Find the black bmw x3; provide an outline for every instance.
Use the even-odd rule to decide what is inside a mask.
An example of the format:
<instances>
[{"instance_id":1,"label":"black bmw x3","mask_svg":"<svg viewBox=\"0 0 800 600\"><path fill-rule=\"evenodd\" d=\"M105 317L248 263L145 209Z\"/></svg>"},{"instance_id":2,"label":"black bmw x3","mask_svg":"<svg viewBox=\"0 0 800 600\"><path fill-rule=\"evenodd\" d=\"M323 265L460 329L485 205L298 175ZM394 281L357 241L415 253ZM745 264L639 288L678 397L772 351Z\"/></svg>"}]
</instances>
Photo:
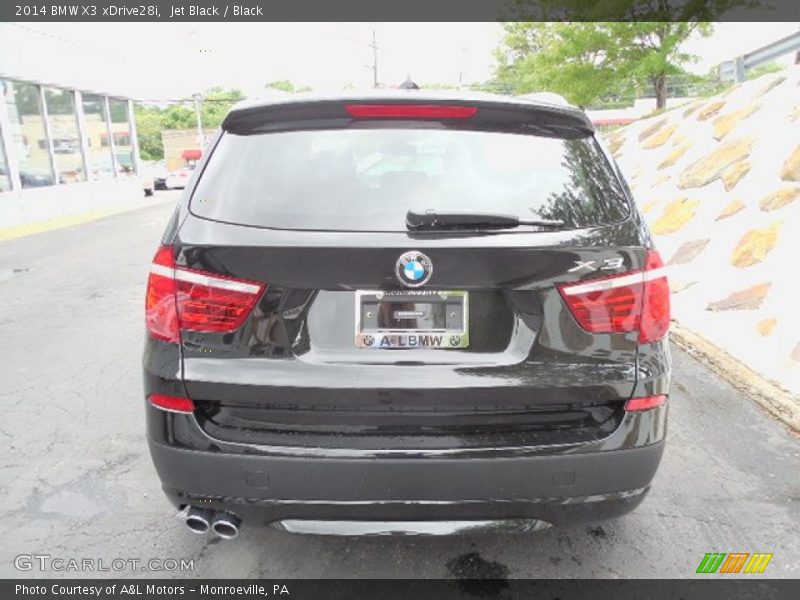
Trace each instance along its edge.
<instances>
[{"instance_id":1,"label":"black bmw x3","mask_svg":"<svg viewBox=\"0 0 800 600\"><path fill-rule=\"evenodd\" d=\"M192 531L234 538L242 525L269 525L286 531L325 534L450 533L488 529L531 531L567 521L617 517L635 508L646 495L663 453L670 372L668 343L669 289L662 262L624 179L586 115L572 106L491 95L439 95L400 90L388 94L304 97L240 104L230 111L187 186L153 259L147 288L144 375L149 446L163 488Z\"/></svg>"}]
</instances>

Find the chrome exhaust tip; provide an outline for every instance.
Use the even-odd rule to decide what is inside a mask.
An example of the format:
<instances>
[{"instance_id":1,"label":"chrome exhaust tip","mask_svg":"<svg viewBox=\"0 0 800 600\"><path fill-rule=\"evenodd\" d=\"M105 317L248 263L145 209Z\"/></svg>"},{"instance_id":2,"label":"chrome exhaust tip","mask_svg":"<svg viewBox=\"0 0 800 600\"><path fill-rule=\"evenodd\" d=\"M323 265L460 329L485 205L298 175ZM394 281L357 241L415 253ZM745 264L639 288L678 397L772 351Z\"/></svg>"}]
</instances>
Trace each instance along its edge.
<instances>
[{"instance_id":1,"label":"chrome exhaust tip","mask_svg":"<svg viewBox=\"0 0 800 600\"><path fill-rule=\"evenodd\" d=\"M224 539L232 539L237 537L239 533L241 523L241 519L232 513L228 512L220 512L215 515L210 526L216 535Z\"/></svg>"},{"instance_id":2,"label":"chrome exhaust tip","mask_svg":"<svg viewBox=\"0 0 800 600\"><path fill-rule=\"evenodd\" d=\"M211 522L214 515L213 511L206 508L190 507L187 512L185 518L185 523L191 532L201 535L208 533L211 527Z\"/></svg>"}]
</instances>

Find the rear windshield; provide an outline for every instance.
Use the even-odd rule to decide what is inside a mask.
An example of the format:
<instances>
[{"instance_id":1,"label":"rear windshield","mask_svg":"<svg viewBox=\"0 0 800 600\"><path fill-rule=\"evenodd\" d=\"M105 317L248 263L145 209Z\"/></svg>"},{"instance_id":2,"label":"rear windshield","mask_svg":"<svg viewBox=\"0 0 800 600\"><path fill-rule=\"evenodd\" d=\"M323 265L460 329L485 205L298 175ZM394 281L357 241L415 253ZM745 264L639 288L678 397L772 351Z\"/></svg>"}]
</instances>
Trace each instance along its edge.
<instances>
[{"instance_id":1,"label":"rear windshield","mask_svg":"<svg viewBox=\"0 0 800 600\"><path fill-rule=\"evenodd\" d=\"M628 215L628 205L617 178L593 137L575 140L462 130L405 129L334 129L239 135L225 133L215 148L193 194L191 204L192 213L205 218L239 224L282 229L352 231L406 231L406 211L468 212L501 213L524 218L560 219L569 229L618 222Z\"/></svg>"}]
</instances>

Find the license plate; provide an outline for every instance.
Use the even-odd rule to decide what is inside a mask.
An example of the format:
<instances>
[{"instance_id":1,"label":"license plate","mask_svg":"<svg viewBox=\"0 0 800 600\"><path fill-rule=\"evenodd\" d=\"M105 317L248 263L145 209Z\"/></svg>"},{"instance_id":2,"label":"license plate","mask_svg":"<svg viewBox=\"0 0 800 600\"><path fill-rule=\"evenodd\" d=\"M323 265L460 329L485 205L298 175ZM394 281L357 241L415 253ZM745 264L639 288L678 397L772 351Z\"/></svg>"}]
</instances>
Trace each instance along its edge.
<instances>
[{"instance_id":1,"label":"license plate","mask_svg":"<svg viewBox=\"0 0 800 600\"><path fill-rule=\"evenodd\" d=\"M356 321L355 344L358 348L375 349L407 349L420 348L443 349L463 349L469 346L468 323L468 293L463 291L373 291L361 290L356 292Z\"/></svg>"}]
</instances>

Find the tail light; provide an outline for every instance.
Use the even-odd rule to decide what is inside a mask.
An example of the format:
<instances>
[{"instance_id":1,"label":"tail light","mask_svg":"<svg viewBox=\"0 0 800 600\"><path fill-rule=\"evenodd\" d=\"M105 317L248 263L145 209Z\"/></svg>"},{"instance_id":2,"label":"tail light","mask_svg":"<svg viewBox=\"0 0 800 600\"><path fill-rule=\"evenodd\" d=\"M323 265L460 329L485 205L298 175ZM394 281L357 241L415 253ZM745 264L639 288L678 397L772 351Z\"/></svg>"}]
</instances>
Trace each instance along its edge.
<instances>
[{"instance_id":1,"label":"tail light","mask_svg":"<svg viewBox=\"0 0 800 600\"><path fill-rule=\"evenodd\" d=\"M667 397L664 395L656 395L654 396L642 397L629 399L625 405L625 410L629 412L638 412L652 409L665 404Z\"/></svg>"},{"instance_id":2,"label":"tail light","mask_svg":"<svg viewBox=\"0 0 800 600\"><path fill-rule=\"evenodd\" d=\"M561 284L559 290L575 319L584 330L594 333L617 333L638 332L640 344L649 343L663 338L668 331L670 314L669 287L661 257L656 250L648 250L644 270L632 271L609 277L595 279L575 284Z\"/></svg>"},{"instance_id":3,"label":"tail light","mask_svg":"<svg viewBox=\"0 0 800 600\"><path fill-rule=\"evenodd\" d=\"M263 283L227 277L174 265L172 246L162 246L156 253L151 266L146 297L146 323L148 331L154 338L173 343L180 343L180 331L191 331L225 333L234 331L241 326L266 288Z\"/></svg>"},{"instance_id":4,"label":"tail light","mask_svg":"<svg viewBox=\"0 0 800 600\"><path fill-rule=\"evenodd\" d=\"M475 106L424 104L351 104L346 106L346 111L350 116L358 118L389 118L422 119L466 119L474 116L478 110Z\"/></svg>"},{"instance_id":5,"label":"tail light","mask_svg":"<svg viewBox=\"0 0 800 600\"><path fill-rule=\"evenodd\" d=\"M157 408L170 412L190 414L194 411L194 404L192 400L184 397L177 397L159 394L152 394L148 396L148 401Z\"/></svg>"}]
</instances>

